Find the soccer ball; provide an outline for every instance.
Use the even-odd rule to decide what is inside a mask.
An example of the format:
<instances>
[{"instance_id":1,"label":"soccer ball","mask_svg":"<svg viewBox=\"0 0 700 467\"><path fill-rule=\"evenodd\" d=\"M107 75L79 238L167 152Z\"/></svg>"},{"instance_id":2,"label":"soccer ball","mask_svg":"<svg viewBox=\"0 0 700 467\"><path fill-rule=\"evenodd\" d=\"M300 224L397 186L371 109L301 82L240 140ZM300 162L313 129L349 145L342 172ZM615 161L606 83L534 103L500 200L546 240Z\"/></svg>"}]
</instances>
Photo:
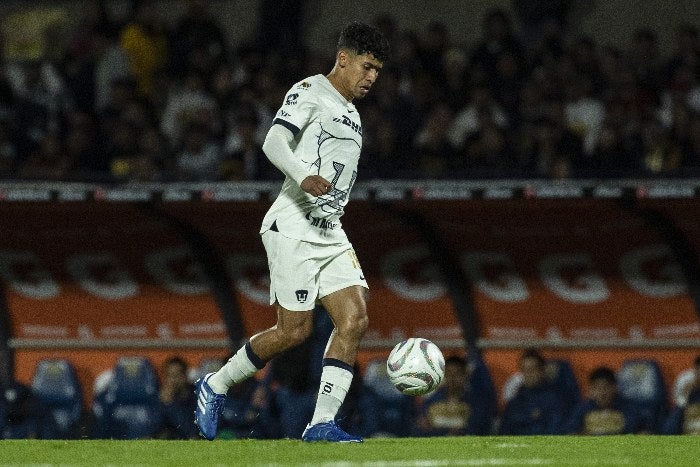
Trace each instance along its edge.
<instances>
[{"instance_id":1,"label":"soccer ball","mask_svg":"<svg viewBox=\"0 0 700 467\"><path fill-rule=\"evenodd\" d=\"M422 338L410 338L397 344L390 353L387 362L387 373L392 384L402 393L413 396L426 395L435 390L443 380L445 363L441 350L432 341Z\"/></svg>"}]
</instances>

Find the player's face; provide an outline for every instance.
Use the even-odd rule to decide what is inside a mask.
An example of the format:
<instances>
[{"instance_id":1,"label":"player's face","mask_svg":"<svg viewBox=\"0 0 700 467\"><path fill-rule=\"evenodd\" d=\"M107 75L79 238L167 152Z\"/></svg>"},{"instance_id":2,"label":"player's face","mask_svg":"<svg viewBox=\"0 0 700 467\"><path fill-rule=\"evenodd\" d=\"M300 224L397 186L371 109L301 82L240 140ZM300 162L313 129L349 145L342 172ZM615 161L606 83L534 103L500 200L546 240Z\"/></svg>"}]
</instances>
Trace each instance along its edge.
<instances>
[{"instance_id":1,"label":"player's face","mask_svg":"<svg viewBox=\"0 0 700 467\"><path fill-rule=\"evenodd\" d=\"M541 384L545 377L545 374L543 366L536 358L523 358L520 362L520 370L523 376L523 385L527 387L535 387Z\"/></svg>"},{"instance_id":2,"label":"player's face","mask_svg":"<svg viewBox=\"0 0 700 467\"><path fill-rule=\"evenodd\" d=\"M616 386L605 380L599 379L601 380L592 381L589 386L590 398L596 402L600 408L610 407L614 400L616 392Z\"/></svg>"},{"instance_id":3,"label":"player's face","mask_svg":"<svg viewBox=\"0 0 700 467\"><path fill-rule=\"evenodd\" d=\"M382 62L375 58L374 55L368 53L360 55L352 53L347 53L346 57L345 76L345 85L347 92L346 97L353 99L359 99L365 97L376 80L382 67Z\"/></svg>"}]
</instances>

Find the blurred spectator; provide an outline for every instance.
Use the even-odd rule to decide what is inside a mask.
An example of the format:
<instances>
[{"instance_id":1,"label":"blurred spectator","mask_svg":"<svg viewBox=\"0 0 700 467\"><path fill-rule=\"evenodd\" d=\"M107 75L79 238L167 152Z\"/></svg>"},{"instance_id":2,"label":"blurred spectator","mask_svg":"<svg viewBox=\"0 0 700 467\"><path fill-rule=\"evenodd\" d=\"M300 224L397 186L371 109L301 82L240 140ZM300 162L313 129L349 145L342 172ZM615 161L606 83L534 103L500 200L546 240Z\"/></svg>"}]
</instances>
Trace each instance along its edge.
<instances>
[{"instance_id":1,"label":"blurred spectator","mask_svg":"<svg viewBox=\"0 0 700 467\"><path fill-rule=\"evenodd\" d=\"M93 99L94 105L94 110L98 112L105 108L109 102L113 83L118 81L127 79L130 75L129 58L124 50L116 40L116 32L97 28L92 33L92 51L94 58L94 95Z\"/></svg>"},{"instance_id":2,"label":"blurred spectator","mask_svg":"<svg viewBox=\"0 0 700 467\"><path fill-rule=\"evenodd\" d=\"M178 356L167 358L164 364L159 397L162 408L162 421L156 437L166 439L196 439L198 432L193 420L193 415L197 401L195 397L194 386L187 379L187 363Z\"/></svg>"},{"instance_id":3,"label":"blurred spectator","mask_svg":"<svg viewBox=\"0 0 700 467\"><path fill-rule=\"evenodd\" d=\"M174 89L170 92L167 101L162 117L161 129L163 133L169 140L171 145L175 147L183 141L185 129L194 124L208 126L211 130L215 130L216 102L206 89L203 77L197 72L191 71L186 76L182 87Z\"/></svg>"},{"instance_id":4,"label":"blurred spectator","mask_svg":"<svg viewBox=\"0 0 700 467\"><path fill-rule=\"evenodd\" d=\"M516 144L518 151L519 164L522 169L536 176L542 176L559 179L569 177L574 172L588 165L583 156L581 138L569 129L563 116L564 110L563 104L558 101L549 101L540 105L542 116L538 117L533 115L534 120L523 125L520 132L517 136L518 140Z\"/></svg>"},{"instance_id":5,"label":"blurred spectator","mask_svg":"<svg viewBox=\"0 0 700 467\"><path fill-rule=\"evenodd\" d=\"M684 373L683 378L678 378L676 382L676 404L666 420L661 430L662 434L691 434L700 435L700 355L694 360L694 368Z\"/></svg>"},{"instance_id":6,"label":"blurred spectator","mask_svg":"<svg viewBox=\"0 0 700 467\"><path fill-rule=\"evenodd\" d=\"M639 91L642 95L644 106L642 109L642 115L646 115L655 108L658 103L658 94L664 78L664 64L659 52L657 35L653 30L644 28L636 30L633 37L633 45L630 56L630 64L635 75L636 80L639 85Z\"/></svg>"},{"instance_id":7,"label":"blurred spectator","mask_svg":"<svg viewBox=\"0 0 700 467\"><path fill-rule=\"evenodd\" d=\"M255 112L251 110L245 113L240 112L237 119L235 136L231 135L226 149L230 151L222 164L222 178L226 180L248 180L283 179L282 173L270 163L256 139L256 133L258 126L258 120Z\"/></svg>"},{"instance_id":8,"label":"blurred spectator","mask_svg":"<svg viewBox=\"0 0 700 467\"><path fill-rule=\"evenodd\" d=\"M271 381L275 385L274 396L275 411L280 421L280 437L296 439L300 437L313 413L317 394L315 381L311 381L311 376L308 370L310 359L310 349L308 345L303 344L274 359L271 363Z\"/></svg>"},{"instance_id":9,"label":"blurred spectator","mask_svg":"<svg viewBox=\"0 0 700 467\"><path fill-rule=\"evenodd\" d=\"M70 171L75 163L66 151L62 139L59 134L52 132L45 135L41 140L38 148L30 154L28 158L22 163L18 171L18 176L23 179L30 180L65 180L70 178Z\"/></svg>"},{"instance_id":10,"label":"blurred spectator","mask_svg":"<svg viewBox=\"0 0 700 467\"><path fill-rule=\"evenodd\" d=\"M495 410L495 399L493 394L485 394L476 383L477 378L472 367L468 367L467 362L462 356L451 356L446 359L445 366L445 377L441 385L436 392L426 397L422 404L422 410L416 425L417 434L424 436L438 436L483 435L490 434Z\"/></svg>"},{"instance_id":11,"label":"blurred spectator","mask_svg":"<svg viewBox=\"0 0 700 467\"><path fill-rule=\"evenodd\" d=\"M682 156L681 149L678 143L670 137L669 132L663 128L655 120L647 120L642 122L641 131L643 148L642 161L644 170L651 174L658 175L669 175L677 173L682 161Z\"/></svg>"},{"instance_id":12,"label":"blurred spectator","mask_svg":"<svg viewBox=\"0 0 700 467\"><path fill-rule=\"evenodd\" d=\"M237 101L234 104L236 108L228 113L234 122L240 118L253 112L257 121L256 134L256 141L261 146L265 139L267 130L271 126L275 115L279 108L279 102L283 100L284 96L286 90L280 88L279 83L274 83L271 77L266 72L260 76L266 78L255 86L249 83L243 85L239 88ZM236 129L235 124L229 130L228 138L226 142L228 147L235 146L236 136ZM264 99L260 97L264 89L267 95ZM273 102L270 97L276 97L278 101Z\"/></svg>"},{"instance_id":13,"label":"blurred spectator","mask_svg":"<svg viewBox=\"0 0 700 467\"><path fill-rule=\"evenodd\" d=\"M513 398L507 402L501 417L499 429L499 434L508 435L530 435L559 434L561 429L563 412L563 406L560 396L547 378L546 371L546 361L537 350L529 348L522 352L519 362L519 369L523 376L522 383Z\"/></svg>"},{"instance_id":14,"label":"blurred spectator","mask_svg":"<svg viewBox=\"0 0 700 467\"><path fill-rule=\"evenodd\" d=\"M603 121L605 117L605 108L603 104L592 92L592 83L587 79L581 77L572 80L565 87L565 96L564 110L567 123L574 133L581 137L583 142L583 152L590 156L594 151L596 141L598 140Z\"/></svg>"},{"instance_id":15,"label":"blurred spectator","mask_svg":"<svg viewBox=\"0 0 700 467\"><path fill-rule=\"evenodd\" d=\"M168 156L167 145L163 136L153 127L147 127L138 132L139 136L132 156L128 156L128 152L111 160L110 169L113 179L119 181L166 181L167 165L173 162Z\"/></svg>"},{"instance_id":16,"label":"blurred spectator","mask_svg":"<svg viewBox=\"0 0 700 467\"><path fill-rule=\"evenodd\" d=\"M582 77L586 82L590 83L592 95L601 96L604 90L604 81L600 63L600 55L596 44L592 38L586 36L582 36L577 39L573 45L568 57L560 59L563 66L569 69L565 72L577 76Z\"/></svg>"},{"instance_id":17,"label":"blurred spectator","mask_svg":"<svg viewBox=\"0 0 700 467\"><path fill-rule=\"evenodd\" d=\"M679 68L687 68L693 76L700 76L700 38L697 26L690 23L684 23L679 26L677 32L677 43L676 48L673 53L667 64L667 75L672 78Z\"/></svg>"},{"instance_id":18,"label":"blurred spectator","mask_svg":"<svg viewBox=\"0 0 700 467\"><path fill-rule=\"evenodd\" d=\"M606 366L596 368L588 376L589 389L589 397L574 408L572 414L564 425L563 433L568 434L605 435L644 433L649 431L649 421L644 418L640 409L630 401L621 396L617 387L617 379L614 371Z\"/></svg>"},{"instance_id":19,"label":"blurred spectator","mask_svg":"<svg viewBox=\"0 0 700 467\"><path fill-rule=\"evenodd\" d=\"M564 32L567 28L569 21L569 16L572 4L572 0L512 0L511 5L519 20L520 30L520 34L526 49L534 43L546 36L546 32L554 28L560 31Z\"/></svg>"},{"instance_id":20,"label":"blurred spectator","mask_svg":"<svg viewBox=\"0 0 700 467\"><path fill-rule=\"evenodd\" d=\"M463 148L466 143L468 138L482 129L481 124L485 121L494 124L496 128L503 129L508 128L508 119L506 113L502 108L493 98L492 94L487 85L480 83L476 83L471 90L469 103L454 116L449 131L449 140L453 147L457 149Z\"/></svg>"},{"instance_id":21,"label":"blurred spectator","mask_svg":"<svg viewBox=\"0 0 700 467\"><path fill-rule=\"evenodd\" d=\"M411 436L416 417L416 408L413 397L405 395L396 389L388 378L385 359L376 359L368 363L359 387L355 390L356 398L356 410L352 422L352 426L344 425L350 431L364 437L402 437Z\"/></svg>"},{"instance_id":22,"label":"blurred spectator","mask_svg":"<svg viewBox=\"0 0 700 467\"><path fill-rule=\"evenodd\" d=\"M416 102L410 97L413 69L403 70L390 64L382 70L382 78L376 82L377 91L369 95L369 101L362 104L373 103L363 114L363 126L376 129L372 131L363 132L363 146L365 138L369 141L378 137L378 132L376 128L380 121L387 120L394 127L397 140L403 142L412 141L420 125L422 117L418 111ZM418 57L411 55L416 61ZM370 123L374 119L374 126ZM410 74L406 78L404 74Z\"/></svg>"},{"instance_id":23,"label":"blurred spectator","mask_svg":"<svg viewBox=\"0 0 700 467\"><path fill-rule=\"evenodd\" d=\"M21 140L24 144L22 149L26 154L37 149L45 135L49 133L57 134L63 130L67 113L71 110L71 101L60 73L51 62L29 62L13 64L7 68L7 75L13 89L13 93L16 97L14 109L15 123L22 133Z\"/></svg>"},{"instance_id":24,"label":"blurred spectator","mask_svg":"<svg viewBox=\"0 0 700 467\"><path fill-rule=\"evenodd\" d=\"M185 131L181 150L177 154L175 160L175 172L177 180L194 181L219 180L221 176L221 166L223 159L223 154L219 145L212 135L209 129L206 125L195 123L190 123Z\"/></svg>"},{"instance_id":25,"label":"blurred spectator","mask_svg":"<svg viewBox=\"0 0 700 467\"><path fill-rule=\"evenodd\" d=\"M217 22L211 15L211 2L207 0L186 0L186 7L184 15L180 18L170 34L169 43L169 67L176 79L181 79L191 70L206 75L211 74L217 65L225 59L227 50L225 35Z\"/></svg>"},{"instance_id":26,"label":"blurred spectator","mask_svg":"<svg viewBox=\"0 0 700 467\"><path fill-rule=\"evenodd\" d=\"M235 385L229 390L220 420L219 437L226 439L231 438L272 439L280 437L279 422L275 416L271 392L269 386L269 381L260 381L255 378L251 378L239 384Z\"/></svg>"},{"instance_id":27,"label":"blurred spectator","mask_svg":"<svg viewBox=\"0 0 700 467\"><path fill-rule=\"evenodd\" d=\"M5 63L0 59L0 121L8 119L13 108L14 108L16 96L12 85L7 75ZM3 44L0 40L0 46Z\"/></svg>"},{"instance_id":28,"label":"blurred spectator","mask_svg":"<svg viewBox=\"0 0 700 467\"><path fill-rule=\"evenodd\" d=\"M424 436L452 436L465 435L470 418L474 415L472 406L466 399L465 394L467 379L466 361L462 357L450 356L445 361L445 372L443 382L436 392L426 397L422 405L422 412L419 417L416 426L417 433Z\"/></svg>"},{"instance_id":29,"label":"blurred spectator","mask_svg":"<svg viewBox=\"0 0 700 467\"><path fill-rule=\"evenodd\" d=\"M498 408L497 403L497 394L490 371L485 362L482 354L480 350L476 348L470 348L466 357L467 369L467 395L480 407L479 411L483 416L473 418L474 423L472 432L475 434L491 434L493 430Z\"/></svg>"},{"instance_id":30,"label":"blurred spectator","mask_svg":"<svg viewBox=\"0 0 700 467\"><path fill-rule=\"evenodd\" d=\"M506 115L511 127L516 127L519 123L519 112L520 90L522 89L525 76L523 65L512 52L504 52L499 57L496 67L496 75L490 85L495 99L503 109Z\"/></svg>"},{"instance_id":31,"label":"blurred spectator","mask_svg":"<svg viewBox=\"0 0 700 467\"><path fill-rule=\"evenodd\" d=\"M504 10L494 9L487 12L483 20L482 40L476 45L470 61L471 72L476 81L493 82L498 74L498 63L503 53L509 53L518 63L524 59L521 45L515 36L511 18Z\"/></svg>"},{"instance_id":32,"label":"blurred spectator","mask_svg":"<svg viewBox=\"0 0 700 467\"><path fill-rule=\"evenodd\" d=\"M672 394L674 406L683 406L687 404L689 394L694 387L700 386L700 373L697 368L700 368L700 354L694 359L694 365L678 374L673 384Z\"/></svg>"},{"instance_id":33,"label":"blurred spectator","mask_svg":"<svg viewBox=\"0 0 700 467\"><path fill-rule=\"evenodd\" d=\"M415 152L415 162L418 166L419 172L430 178L443 178L447 177L454 162L454 152L449 140L448 129L444 122L451 120L453 112L446 103L440 102L433 105L416 135L413 144Z\"/></svg>"},{"instance_id":34,"label":"blurred spectator","mask_svg":"<svg viewBox=\"0 0 700 467\"><path fill-rule=\"evenodd\" d=\"M125 120L120 118L112 119L112 128L107 133L107 137L103 144L103 150L106 158L109 162L109 172L117 179L123 175L122 164L133 159L138 151L138 138L140 133L139 129Z\"/></svg>"},{"instance_id":35,"label":"blurred spectator","mask_svg":"<svg viewBox=\"0 0 700 467\"><path fill-rule=\"evenodd\" d=\"M452 46L445 51L443 57L441 74L444 76L441 91L442 95L441 99L448 103L453 111L457 111L466 105L468 97L468 84L470 80L470 76L468 68L468 58L464 49L457 46Z\"/></svg>"},{"instance_id":36,"label":"blurred spectator","mask_svg":"<svg viewBox=\"0 0 700 467\"><path fill-rule=\"evenodd\" d=\"M38 401L33 395L29 387L16 381L12 381L4 386L0 384L0 389L2 397L0 401L0 414L4 411L5 418L0 423L2 430L0 434L0 439L17 439L38 438L42 438L42 431L46 424L43 417L45 416L41 406Z\"/></svg>"},{"instance_id":37,"label":"blurred spectator","mask_svg":"<svg viewBox=\"0 0 700 467\"><path fill-rule=\"evenodd\" d=\"M451 41L450 32L444 23L437 21L431 21L427 26L426 30L420 43L419 54L423 69L436 78L439 82L443 82L445 78L443 72L445 68L444 63L446 53L451 47Z\"/></svg>"},{"instance_id":38,"label":"blurred spectator","mask_svg":"<svg viewBox=\"0 0 700 467\"><path fill-rule=\"evenodd\" d=\"M364 145L363 150L364 154L360 159L358 173L361 180L377 179L400 178L403 173L403 169L407 162L406 154L400 150L396 126L389 120L380 119L377 123L374 132L374 138L369 138L367 145Z\"/></svg>"},{"instance_id":39,"label":"blurred spectator","mask_svg":"<svg viewBox=\"0 0 700 467\"><path fill-rule=\"evenodd\" d=\"M260 15L260 22L256 39L257 45L265 51L275 50L283 52L288 56L298 54L301 35L302 22L304 15L304 0L262 0L259 5ZM298 76L298 73L292 73L293 76Z\"/></svg>"},{"instance_id":40,"label":"blurred spectator","mask_svg":"<svg viewBox=\"0 0 700 467\"><path fill-rule=\"evenodd\" d=\"M390 178L592 178L696 176L700 173L700 138L696 127L700 106L700 43L696 24L678 25L676 46L666 57L661 53L658 31L644 27L634 32L627 50L620 44L599 44L591 37L577 36L575 9L582 10L587 2L544 0L511 1L513 16L503 9L491 9L483 15L481 36L474 46L459 44L445 23L429 20L424 31L401 29L391 15L383 14L374 20L391 36L392 60L384 66L377 90L363 103L364 151L361 178ZM58 136L74 164L53 179L126 182L132 180L178 180L174 159L181 150L185 130L191 122L207 125L212 144L225 150L224 180L279 178L279 172L256 167L260 148L291 76L321 72L333 57L302 46L299 28L303 1L261 3L259 36L235 45L230 44L209 0L186 0L184 11L167 30L154 0L129 0L120 16L107 2L87 2L80 16L61 32L46 30L32 56L0 62L0 121L8 122L0 141L0 175L10 179L20 177L19 167L39 150L46 135ZM165 157L145 157L138 139L151 134L149 129L157 126L168 143ZM76 112L97 122L97 128L74 128ZM440 156L439 150L445 128L452 148ZM250 139L250 110L256 114L255 139ZM199 179L219 180L222 174L213 170ZM282 60L284 50L295 49L295 60ZM148 123L132 118L146 110ZM269 25L280 21L286 24L278 29ZM363 161L378 154L377 163ZM460 153L455 165L452 151Z\"/></svg>"},{"instance_id":41,"label":"blurred spectator","mask_svg":"<svg viewBox=\"0 0 700 467\"><path fill-rule=\"evenodd\" d=\"M512 150L508 136L505 130L499 126L489 111L480 111L478 115L478 130L467 137L463 151L457 157L457 173L464 174L474 171L478 174L494 174L499 173L503 175L513 172Z\"/></svg>"},{"instance_id":42,"label":"blurred spectator","mask_svg":"<svg viewBox=\"0 0 700 467\"><path fill-rule=\"evenodd\" d=\"M81 180L85 181L101 179L107 172L108 162L101 139L99 127L90 112L76 110L69 117L67 130L63 137L65 144L65 149L68 159L73 163L72 176L68 175L67 179Z\"/></svg>"},{"instance_id":43,"label":"blurred spectator","mask_svg":"<svg viewBox=\"0 0 700 467\"><path fill-rule=\"evenodd\" d=\"M19 155L18 149L13 137L11 126L8 121L0 119L0 178L5 179L10 177L14 173L15 167L18 161Z\"/></svg>"},{"instance_id":44,"label":"blurred spectator","mask_svg":"<svg viewBox=\"0 0 700 467\"><path fill-rule=\"evenodd\" d=\"M154 91L156 75L167 64L168 50L168 42L164 25L159 18L154 0L133 0L133 19L120 31L120 42L122 49L127 53L131 72L136 79L138 92L143 96L150 97Z\"/></svg>"}]
</instances>

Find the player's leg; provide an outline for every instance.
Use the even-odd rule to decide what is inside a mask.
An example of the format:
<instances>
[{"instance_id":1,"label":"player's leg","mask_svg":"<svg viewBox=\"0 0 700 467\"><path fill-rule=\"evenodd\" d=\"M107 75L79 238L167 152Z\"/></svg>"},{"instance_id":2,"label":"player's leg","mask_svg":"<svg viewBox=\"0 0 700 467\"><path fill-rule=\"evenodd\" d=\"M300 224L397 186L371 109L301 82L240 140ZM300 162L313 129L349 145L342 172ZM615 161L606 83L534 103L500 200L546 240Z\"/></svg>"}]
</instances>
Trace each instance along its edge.
<instances>
[{"instance_id":1,"label":"player's leg","mask_svg":"<svg viewBox=\"0 0 700 467\"><path fill-rule=\"evenodd\" d=\"M361 438L349 435L335 425L334 419L348 392L354 375L354 368L360 342L366 331L368 323L366 304L367 285L353 251L349 250L336 258L322 270L320 291L321 301L333 321L334 325L323 359L321 381L316 406L312 420L302 438L308 441L320 440L358 442Z\"/></svg>"},{"instance_id":2,"label":"player's leg","mask_svg":"<svg viewBox=\"0 0 700 467\"><path fill-rule=\"evenodd\" d=\"M210 440L215 439L218 429L218 419L223 407L227 393L230 387L252 376L259 370L263 368L268 361L278 354L303 342L311 334L313 323L313 311L290 311L277 304L277 312L278 320L276 325L255 335L231 357L221 369L214 373L208 374L196 382L197 407L195 411L195 422L204 437Z\"/></svg>"},{"instance_id":3,"label":"player's leg","mask_svg":"<svg viewBox=\"0 0 700 467\"><path fill-rule=\"evenodd\" d=\"M359 286L351 286L323 298L322 302L334 323L334 327L324 354L320 387L317 403L311 424L330 421L334 419L350 387L354 374L354 366L356 361L359 344L367 328L368 321L364 296L367 290Z\"/></svg>"},{"instance_id":4,"label":"player's leg","mask_svg":"<svg viewBox=\"0 0 700 467\"><path fill-rule=\"evenodd\" d=\"M216 436L218 421L225 399L225 395L230 387L252 376L276 355L303 342L310 335L313 325L313 316L312 311L318 292L318 266L307 260L312 253L308 244L284 237L278 233L269 231L263 234L263 243L267 252L270 269L270 303L275 305L278 324L255 335L217 372L208 374L196 382L198 404L195 413L195 421L204 437L211 440Z\"/></svg>"},{"instance_id":5,"label":"player's leg","mask_svg":"<svg viewBox=\"0 0 700 467\"><path fill-rule=\"evenodd\" d=\"M230 387L254 375L258 370L262 369L267 362L283 351L301 344L309 337L313 328L313 310L305 311L291 311L276 303L277 315L277 321L276 325L255 335L242 347L236 353L220 370L206 380L214 392L225 395Z\"/></svg>"},{"instance_id":6,"label":"player's leg","mask_svg":"<svg viewBox=\"0 0 700 467\"><path fill-rule=\"evenodd\" d=\"M322 441L361 442L362 438L348 434L335 424L335 418L350 388L354 374L354 366L360 341L366 330L368 323L364 296L366 291L363 287L355 285L346 288L324 297L321 301L334 322L334 329L331 334L322 363L322 371L319 391L313 417L302 436L305 441Z\"/></svg>"}]
</instances>

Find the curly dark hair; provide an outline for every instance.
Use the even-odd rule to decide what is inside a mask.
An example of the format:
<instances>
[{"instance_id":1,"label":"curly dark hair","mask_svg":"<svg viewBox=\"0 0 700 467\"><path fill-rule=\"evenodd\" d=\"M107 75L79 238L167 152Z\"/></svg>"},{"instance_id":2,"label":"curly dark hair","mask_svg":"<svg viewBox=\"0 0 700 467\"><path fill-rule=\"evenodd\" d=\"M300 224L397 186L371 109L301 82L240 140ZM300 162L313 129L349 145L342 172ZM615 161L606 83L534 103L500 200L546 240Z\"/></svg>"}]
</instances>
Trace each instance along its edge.
<instances>
[{"instance_id":1,"label":"curly dark hair","mask_svg":"<svg viewBox=\"0 0 700 467\"><path fill-rule=\"evenodd\" d=\"M338 40L337 49L350 49L360 55L368 53L372 54L376 59L383 62L388 59L389 51L389 43L380 30L372 26L358 22L352 22L343 29Z\"/></svg>"},{"instance_id":2,"label":"curly dark hair","mask_svg":"<svg viewBox=\"0 0 700 467\"><path fill-rule=\"evenodd\" d=\"M611 368L604 366L595 368L589 375L588 380L591 383L596 381L601 380L605 381L614 386L617 382L616 374Z\"/></svg>"}]
</instances>

